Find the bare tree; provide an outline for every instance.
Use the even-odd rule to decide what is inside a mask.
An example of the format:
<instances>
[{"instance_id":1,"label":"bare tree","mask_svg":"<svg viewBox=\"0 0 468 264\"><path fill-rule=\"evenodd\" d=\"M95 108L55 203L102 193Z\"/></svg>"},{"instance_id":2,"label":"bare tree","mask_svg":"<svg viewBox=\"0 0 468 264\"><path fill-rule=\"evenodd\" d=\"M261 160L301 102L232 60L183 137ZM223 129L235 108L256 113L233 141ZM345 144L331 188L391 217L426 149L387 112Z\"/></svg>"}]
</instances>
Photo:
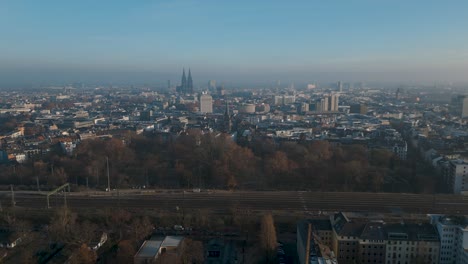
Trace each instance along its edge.
<instances>
[{"instance_id":1,"label":"bare tree","mask_svg":"<svg viewBox=\"0 0 468 264\"><path fill-rule=\"evenodd\" d=\"M153 229L153 224L152 226L151 222L147 216L144 217L140 218L137 218L139 217L134 218L130 224L130 227L132 235L132 239L136 242L138 243L141 239L145 238Z\"/></svg>"},{"instance_id":2,"label":"bare tree","mask_svg":"<svg viewBox=\"0 0 468 264\"><path fill-rule=\"evenodd\" d=\"M66 208L60 208L52 218L49 226L49 230L51 237L57 241L69 241L73 236L73 231L76 227L76 221L77 215Z\"/></svg>"},{"instance_id":3,"label":"bare tree","mask_svg":"<svg viewBox=\"0 0 468 264\"><path fill-rule=\"evenodd\" d=\"M97 234L98 227L97 225L86 220L80 224L77 224L75 229L73 230L74 232L74 239L76 243L83 244L89 244Z\"/></svg>"},{"instance_id":4,"label":"bare tree","mask_svg":"<svg viewBox=\"0 0 468 264\"><path fill-rule=\"evenodd\" d=\"M276 229L275 231L274 221L272 216L270 212L269 214L264 215L261 222L260 239L261 248L265 251L265 253L267 264L270 261L274 258L274 254L277 244Z\"/></svg>"},{"instance_id":5,"label":"bare tree","mask_svg":"<svg viewBox=\"0 0 468 264\"><path fill-rule=\"evenodd\" d=\"M204 250L203 243L200 241L195 241L187 238L183 240L181 259L182 258L182 263L190 263L194 264L203 263L204 259Z\"/></svg>"},{"instance_id":6,"label":"bare tree","mask_svg":"<svg viewBox=\"0 0 468 264\"><path fill-rule=\"evenodd\" d=\"M112 229L117 230L118 230L119 234L119 239L123 239L123 230L126 225L127 225L131 218L131 214L127 211L121 209L114 212L110 212L111 214L109 218L108 219L108 224Z\"/></svg>"},{"instance_id":7,"label":"bare tree","mask_svg":"<svg viewBox=\"0 0 468 264\"><path fill-rule=\"evenodd\" d=\"M86 244L82 244L76 253L72 255L72 256L70 260L70 264L89 264L96 263L97 257L95 252L90 249L89 248Z\"/></svg>"},{"instance_id":8,"label":"bare tree","mask_svg":"<svg viewBox=\"0 0 468 264\"><path fill-rule=\"evenodd\" d=\"M118 243L117 259L117 263L121 263L124 264L129 263L133 263L133 257L136 253L135 249L132 244L129 240L123 240Z\"/></svg>"}]
</instances>

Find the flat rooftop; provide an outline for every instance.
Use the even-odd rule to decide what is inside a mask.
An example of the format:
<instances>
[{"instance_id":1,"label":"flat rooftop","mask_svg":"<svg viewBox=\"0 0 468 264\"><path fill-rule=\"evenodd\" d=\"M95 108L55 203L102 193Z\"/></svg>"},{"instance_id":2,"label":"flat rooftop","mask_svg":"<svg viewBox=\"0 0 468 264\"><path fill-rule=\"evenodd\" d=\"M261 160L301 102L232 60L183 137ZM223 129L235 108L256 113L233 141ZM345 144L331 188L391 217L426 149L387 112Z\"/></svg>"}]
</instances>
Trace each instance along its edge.
<instances>
[{"instance_id":1,"label":"flat rooftop","mask_svg":"<svg viewBox=\"0 0 468 264\"><path fill-rule=\"evenodd\" d=\"M166 237L163 242L161 246L166 247L178 247L181 242L184 238L183 236L166 236Z\"/></svg>"},{"instance_id":2,"label":"flat rooftop","mask_svg":"<svg viewBox=\"0 0 468 264\"><path fill-rule=\"evenodd\" d=\"M160 247L163 241L161 240L146 240L140 248L138 252L135 257L140 258L153 258L158 254L159 250Z\"/></svg>"}]
</instances>

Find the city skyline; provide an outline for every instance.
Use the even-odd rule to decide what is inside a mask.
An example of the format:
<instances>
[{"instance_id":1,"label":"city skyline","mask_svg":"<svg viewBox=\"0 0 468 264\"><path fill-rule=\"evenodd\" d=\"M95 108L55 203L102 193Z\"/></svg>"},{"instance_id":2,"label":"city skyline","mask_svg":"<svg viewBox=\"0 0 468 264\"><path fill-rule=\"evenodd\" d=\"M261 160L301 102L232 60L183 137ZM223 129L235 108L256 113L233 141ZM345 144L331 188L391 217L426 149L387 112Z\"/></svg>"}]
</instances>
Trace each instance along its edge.
<instances>
[{"instance_id":1,"label":"city skyline","mask_svg":"<svg viewBox=\"0 0 468 264\"><path fill-rule=\"evenodd\" d=\"M463 12L468 6L466 2L456 1L450 5L434 1L402 1L382 2L368 1L338 2L297 1L293 4L278 1L221 3L212 1L162 1L158 2L142 1L135 3L116 1L110 3L87 1L68 3L57 1L38 2L26 1L3 1L0 5L0 30L2 37L0 44L0 85L27 84L42 84L50 82L143 82L150 83L177 80L181 67L195 69L200 83L212 78L230 82L275 80L320 81L346 80L355 81L429 82L440 81L467 82L468 58L467 37L464 31L468 20Z\"/></svg>"}]
</instances>

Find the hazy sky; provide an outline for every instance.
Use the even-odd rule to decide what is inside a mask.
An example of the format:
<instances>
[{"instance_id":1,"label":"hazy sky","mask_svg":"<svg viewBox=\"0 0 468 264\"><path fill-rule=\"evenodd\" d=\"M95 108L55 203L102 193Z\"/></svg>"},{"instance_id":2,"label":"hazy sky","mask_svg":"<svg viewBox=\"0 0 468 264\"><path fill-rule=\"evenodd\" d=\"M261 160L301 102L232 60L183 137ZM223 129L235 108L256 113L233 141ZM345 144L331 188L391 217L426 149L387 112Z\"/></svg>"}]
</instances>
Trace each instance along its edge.
<instances>
[{"instance_id":1,"label":"hazy sky","mask_svg":"<svg viewBox=\"0 0 468 264\"><path fill-rule=\"evenodd\" d=\"M198 1L166 0L157 1L81 0L77 1L51 0L0 0L0 83L64 81L124 81L158 81L178 78L182 67L191 67L196 81L204 79L285 79L314 80L326 76L331 79L420 80L430 81L435 80L468 81L468 1L412 0L365 0L246 1L202 0Z\"/></svg>"}]
</instances>

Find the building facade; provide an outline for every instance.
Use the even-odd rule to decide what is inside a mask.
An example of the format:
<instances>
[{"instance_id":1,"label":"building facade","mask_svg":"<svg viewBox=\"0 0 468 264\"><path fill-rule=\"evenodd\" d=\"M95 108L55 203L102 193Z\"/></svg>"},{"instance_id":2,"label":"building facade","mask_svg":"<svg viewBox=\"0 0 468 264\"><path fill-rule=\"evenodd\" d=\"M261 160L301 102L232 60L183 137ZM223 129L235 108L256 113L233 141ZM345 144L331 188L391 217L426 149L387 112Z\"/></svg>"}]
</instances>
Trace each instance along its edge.
<instances>
[{"instance_id":1,"label":"building facade","mask_svg":"<svg viewBox=\"0 0 468 264\"><path fill-rule=\"evenodd\" d=\"M438 264L439 258L440 242L438 234L434 226L429 223L387 223L383 221L371 221L360 219L349 219L342 213L334 214L330 219L332 226L332 248L339 263L347 264L362 263L403 264L419 263Z\"/></svg>"},{"instance_id":2,"label":"building facade","mask_svg":"<svg viewBox=\"0 0 468 264\"><path fill-rule=\"evenodd\" d=\"M202 94L199 99L200 105L200 112L205 113L212 113L213 111L213 100L211 95L206 94Z\"/></svg>"},{"instance_id":3,"label":"building facade","mask_svg":"<svg viewBox=\"0 0 468 264\"><path fill-rule=\"evenodd\" d=\"M311 264L327 263L334 264L338 263L335 257L335 253L330 250L331 239L332 235L332 230L330 222L328 219L316 219L312 220L307 220L299 222L297 226L297 252L299 259L299 263L304 264Z\"/></svg>"},{"instance_id":4,"label":"building facade","mask_svg":"<svg viewBox=\"0 0 468 264\"><path fill-rule=\"evenodd\" d=\"M467 118L468 116L468 96L466 95L459 95L455 97L452 100L451 109L452 107L452 113L462 118Z\"/></svg>"},{"instance_id":5,"label":"building facade","mask_svg":"<svg viewBox=\"0 0 468 264\"><path fill-rule=\"evenodd\" d=\"M451 188L455 194L459 194L463 192L468 191L468 163L462 160L452 160L449 164L448 172L449 176L449 183L451 184Z\"/></svg>"}]
</instances>

